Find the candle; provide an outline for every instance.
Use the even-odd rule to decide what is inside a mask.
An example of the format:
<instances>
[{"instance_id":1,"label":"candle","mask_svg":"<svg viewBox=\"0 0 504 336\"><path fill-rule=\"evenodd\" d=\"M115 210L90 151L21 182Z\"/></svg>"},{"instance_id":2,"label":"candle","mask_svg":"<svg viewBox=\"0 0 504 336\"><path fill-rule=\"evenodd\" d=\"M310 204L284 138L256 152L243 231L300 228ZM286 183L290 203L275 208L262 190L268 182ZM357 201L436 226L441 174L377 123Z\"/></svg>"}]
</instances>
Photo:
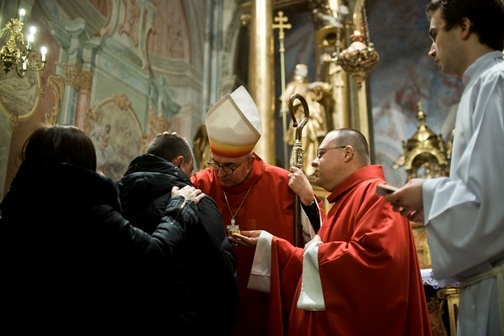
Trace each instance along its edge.
<instances>
[{"instance_id":1,"label":"candle","mask_svg":"<svg viewBox=\"0 0 504 336\"><path fill-rule=\"evenodd\" d=\"M19 11L19 21L23 22L23 20L25 15L25 11L22 7Z\"/></svg>"},{"instance_id":2,"label":"candle","mask_svg":"<svg viewBox=\"0 0 504 336\"><path fill-rule=\"evenodd\" d=\"M45 62L46 60L47 48L44 46L42 46L41 49L41 58L42 62Z\"/></svg>"},{"instance_id":3,"label":"candle","mask_svg":"<svg viewBox=\"0 0 504 336\"><path fill-rule=\"evenodd\" d=\"M27 44L26 48L29 50L31 50L32 44L34 40L34 38L33 34L29 34L27 37Z\"/></svg>"}]
</instances>

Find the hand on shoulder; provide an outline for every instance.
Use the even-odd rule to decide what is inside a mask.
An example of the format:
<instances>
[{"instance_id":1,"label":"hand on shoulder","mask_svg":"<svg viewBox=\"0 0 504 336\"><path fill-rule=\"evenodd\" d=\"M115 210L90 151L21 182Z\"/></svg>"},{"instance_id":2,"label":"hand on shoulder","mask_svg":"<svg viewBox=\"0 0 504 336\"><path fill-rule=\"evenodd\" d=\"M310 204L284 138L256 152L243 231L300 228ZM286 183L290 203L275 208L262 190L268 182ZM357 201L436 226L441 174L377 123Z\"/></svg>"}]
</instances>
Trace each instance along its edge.
<instances>
[{"instance_id":1,"label":"hand on shoulder","mask_svg":"<svg viewBox=\"0 0 504 336\"><path fill-rule=\"evenodd\" d=\"M185 198L186 201L192 201L196 204L200 203L198 202L206 195L199 189L197 189L192 186L186 185L188 186L184 186L181 190L179 187L175 186L172 188L171 195L173 197L177 196L181 196Z\"/></svg>"}]
</instances>

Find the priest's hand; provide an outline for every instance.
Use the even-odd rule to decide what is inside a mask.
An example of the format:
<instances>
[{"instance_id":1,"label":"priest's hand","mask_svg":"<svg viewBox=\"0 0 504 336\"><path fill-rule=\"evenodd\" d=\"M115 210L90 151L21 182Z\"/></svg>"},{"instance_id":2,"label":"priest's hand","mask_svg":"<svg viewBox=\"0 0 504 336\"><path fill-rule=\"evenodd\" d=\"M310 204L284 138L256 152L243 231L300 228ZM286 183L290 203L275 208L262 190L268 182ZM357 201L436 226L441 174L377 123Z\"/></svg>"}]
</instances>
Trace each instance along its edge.
<instances>
[{"instance_id":1,"label":"priest's hand","mask_svg":"<svg viewBox=\"0 0 504 336\"><path fill-rule=\"evenodd\" d=\"M288 175L289 179L288 185L299 197L300 201L307 206L311 204L314 198L314 192L312 187L308 179L301 169L295 166L292 166Z\"/></svg>"},{"instance_id":2,"label":"priest's hand","mask_svg":"<svg viewBox=\"0 0 504 336\"><path fill-rule=\"evenodd\" d=\"M234 232L230 238L229 236L229 240L236 244L243 246L254 247L258 244L257 243L259 237L262 232L262 230L254 230L250 231L243 231L242 230L240 234Z\"/></svg>"}]
</instances>

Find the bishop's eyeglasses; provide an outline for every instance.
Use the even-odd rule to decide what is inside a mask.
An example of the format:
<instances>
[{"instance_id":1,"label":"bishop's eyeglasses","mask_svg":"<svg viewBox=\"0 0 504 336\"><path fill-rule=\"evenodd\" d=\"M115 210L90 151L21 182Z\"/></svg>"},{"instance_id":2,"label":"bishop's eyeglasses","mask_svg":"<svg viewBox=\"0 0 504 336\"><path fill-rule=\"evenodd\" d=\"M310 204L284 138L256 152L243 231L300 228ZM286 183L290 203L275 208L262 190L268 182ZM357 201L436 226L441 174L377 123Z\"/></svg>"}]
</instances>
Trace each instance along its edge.
<instances>
[{"instance_id":1,"label":"bishop's eyeglasses","mask_svg":"<svg viewBox=\"0 0 504 336\"><path fill-rule=\"evenodd\" d=\"M207 163L211 168L217 172L218 172L220 168L225 173L223 174L229 175L233 174L235 170L239 168L249 157L248 155L245 159L241 161L238 165L234 166L231 166L235 164L233 163L229 163L222 165L214 161L212 157L207 161Z\"/></svg>"},{"instance_id":2,"label":"bishop's eyeglasses","mask_svg":"<svg viewBox=\"0 0 504 336\"><path fill-rule=\"evenodd\" d=\"M325 153L330 150L335 149L342 149L347 147L347 145L343 145L345 146L330 147L322 148L317 149L317 159L318 159L322 158Z\"/></svg>"}]
</instances>

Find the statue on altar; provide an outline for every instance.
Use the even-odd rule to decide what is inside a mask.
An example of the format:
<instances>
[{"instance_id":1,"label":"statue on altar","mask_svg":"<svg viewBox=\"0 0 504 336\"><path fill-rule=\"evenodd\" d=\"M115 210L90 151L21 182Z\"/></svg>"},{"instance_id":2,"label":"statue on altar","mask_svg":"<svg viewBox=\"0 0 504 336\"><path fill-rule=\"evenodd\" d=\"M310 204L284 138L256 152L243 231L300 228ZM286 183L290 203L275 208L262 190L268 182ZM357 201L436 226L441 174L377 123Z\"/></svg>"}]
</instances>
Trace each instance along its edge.
<instances>
[{"instance_id":1,"label":"statue on altar","mask_svg":"<svg viewBox=\"0 0 504 336\"><path fill-rule=\"evenodd\" d=\"M326 112L324 106L321 101L323 100L325 94L331 90L331 86L323 81L308 83L308 69L306 64L297 64L295 68L295 73L291 82L288 83L284 92L280 99L285 106L288 106L291 95L295 93L302 95L305 99L309 110L309 119L302 131L302 142L304 154L303 157L303 165L302 169L305 174L309 176L314 173L314 169L310 164L316 157L317 150L321 141L327 133ZM284 136L284 140L290 147L294 144L296 130L291 123ZM296 120L299 122L304 118L304 112L302 106L299 101L295 101L294 104ZM293 162L291 157L290 162Z\"/></svg>"}]
</instances>

